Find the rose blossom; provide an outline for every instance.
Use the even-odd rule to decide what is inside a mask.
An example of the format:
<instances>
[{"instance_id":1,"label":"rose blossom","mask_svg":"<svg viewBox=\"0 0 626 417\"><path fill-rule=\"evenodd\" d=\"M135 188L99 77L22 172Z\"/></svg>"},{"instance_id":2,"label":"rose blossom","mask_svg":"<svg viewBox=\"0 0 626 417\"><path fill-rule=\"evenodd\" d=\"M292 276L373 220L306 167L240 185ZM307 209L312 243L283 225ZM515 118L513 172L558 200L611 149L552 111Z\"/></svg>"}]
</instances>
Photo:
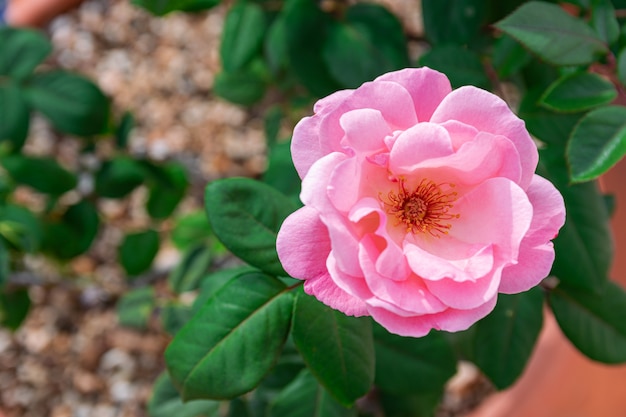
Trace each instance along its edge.
<instances>
[{"instance_id":1,"label":"rose blossom","mask_svg":"<svg viewBox=\"0 0 626 417\"><path fill-rule=\"evenodd\" d=\"M523 123L498 96L468 85L453 91L446 76L427 67L390 72L354 90L339 91L316 102L313 116L302 119L295 128L291 148L296 168L302 180L301 200L305 205L287 218L278 233L277 252L287 273L304 281L304 290L331 307L353 316L369 315L394 334L419 337L434 329L462 331L494 309L498 292L515 293L528 290L548 275L554 259L553 240L565 220L564 200L551 183L534 173L539 154Z\"/></svg>"}]
</instances>

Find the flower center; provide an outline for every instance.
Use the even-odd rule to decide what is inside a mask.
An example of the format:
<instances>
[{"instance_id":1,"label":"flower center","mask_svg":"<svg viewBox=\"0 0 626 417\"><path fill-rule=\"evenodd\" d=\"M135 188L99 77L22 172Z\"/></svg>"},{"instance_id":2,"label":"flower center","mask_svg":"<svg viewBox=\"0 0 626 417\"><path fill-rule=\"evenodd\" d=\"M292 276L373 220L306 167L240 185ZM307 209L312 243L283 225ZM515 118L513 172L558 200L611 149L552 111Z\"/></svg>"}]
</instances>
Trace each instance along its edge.
<instances>
[{"instance_id":1,"label":"flower center","mask_svg":"<svg viewBox=\"0 0 626 417\"><path fill-rule=\"evenodd\" d=\"M460 214L450 214L449 212L457 198L457 193L449 190L456 186L451 183L436 184L432 181L423 179L413 191L407 191L404 178L399 178L399 192L390 191L385 197L381 192L379 197L387 213L396 217L397 223L393 226L405 225L407 233L428 233L433 236L439 238L441 234L447 234L452 225L446 221L459 218ZM447 190L441 190L446 185Z\"/></svg>"}]
</instances>

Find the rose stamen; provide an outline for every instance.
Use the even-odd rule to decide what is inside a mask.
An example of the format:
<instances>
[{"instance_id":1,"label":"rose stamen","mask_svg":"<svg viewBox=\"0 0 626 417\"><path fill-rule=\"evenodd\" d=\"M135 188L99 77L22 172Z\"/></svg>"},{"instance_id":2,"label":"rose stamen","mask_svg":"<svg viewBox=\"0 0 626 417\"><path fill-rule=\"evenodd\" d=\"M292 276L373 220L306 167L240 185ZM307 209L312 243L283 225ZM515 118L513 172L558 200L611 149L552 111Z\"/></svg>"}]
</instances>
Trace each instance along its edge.
<instances>
[{"instance_id":1,"label":"rose stamen","mask_svg":"<svg viewBox=\"0 0 626 417\"><path fill-rule=\"evenodd\" d=\"M443 234L447 234L452 226L447 220L459 218L460 214L453 214L449 212L457 198L457 193L449 190L456 186L452 183L445 183L437 184L424 178L413 191L409 192L406 188L404 178L399 178L399 192L390 191L386 196L380 192L379 197L387 213L396 217L397 222L394 226L405 225L407 233L427 233L438 238ZM442 190L442 186L447 186L447 190Z\"/></svg>"}]
</instances>

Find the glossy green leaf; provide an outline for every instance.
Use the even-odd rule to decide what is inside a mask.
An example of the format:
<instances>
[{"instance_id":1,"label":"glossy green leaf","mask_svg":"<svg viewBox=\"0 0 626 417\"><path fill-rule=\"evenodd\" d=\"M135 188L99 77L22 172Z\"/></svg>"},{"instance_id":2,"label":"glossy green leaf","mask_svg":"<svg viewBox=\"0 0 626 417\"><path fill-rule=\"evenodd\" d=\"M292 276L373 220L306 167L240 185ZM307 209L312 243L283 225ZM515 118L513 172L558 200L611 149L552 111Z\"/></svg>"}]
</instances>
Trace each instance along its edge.
<instances>
[{"instance_id":1,"label":"glossy green leaf","mask_svg":"<svg viewBox=\"0 0 626 417\"><path fill-rule=\"evenodd\" d=\"M469 43L477 37L484 22L488 9L485 5L484 0L431 0L429 1L424 1L422 5L423 10L424 28L427 39L431 41L433 45L444 44L450 44L465 45Z\"/></svg>"},{"instance_id":2,"label":"glossy green leaf","mask_svg":"<svg viewBox=\"0 0 626 417\"><path fill-rule=\"evenodd\" d=\"M95 238L99 229L100 221L95 206L87 200L83 200L69 207L61 217L57 221L46 223L44 231L44 249L49 253L61 259L69 259L83 253L89 249Z\"/></svg>"},{"instance_id":3,"label":"glossy green leaf","mask_svg":"<svg viewBox=\"0 0 626 417\"><path fill-rule=\"evenodd\" d=\"M476 363L480 368L490 379L498 389L505 389L514 383L521 375L532 353L541 329L543 321L543 294L540 288L536 287L526 292L513 295L500 294L495 309L486 317L479 321L476 325L474 354Z\"/></svg>"},{"instance_id":4,"label":"glossy green leaf","mask_svg":"<svg viewBox=\"0 0 626 417\"><path fill-rule=\"evenodd\" d=\"M431 391L415 393L408 395L398 395L393 393L381 391L379 394L380 402L385 417L435 417L438 406L442 403L443 395L443 390L438 391Z\"/></svg>"},{"instance_id":5,"label":"glossy green leaf","mask_svg":"<svg viewBox=\"0 0 626 417\"><path fill-rule=\"evenodd\" d=\"M29 186L38 191L47 194L55 195L60 195L76 187L77 183L77 179L74 174L59 165L57 161L51 158L35 157L24 156L15 154L0 159L0 164L9 174L16 183Z\"/></svg>"},{"instance_id":6,"label":"glossy green leaf","mask_svg":"<svg viewBox=\"0 0 626 417\"><path fill-rule=\"evenodd\" d=\"M13 289L0 292L0 326L8 328L11 330L17 330L27 316L31 305L31 301L27 289Z\"/></svg>"},{"instance_id":7,"label":"glossy green leaf","mask_svg":"<svg viewBox=\"0 0 626 417\"><path fill-rule=\"evenodd\" d=\"M93 82L80 75L61 70L56 70L37 74L30 79L26 91L28 100L31 106L49 119L55 127L63 132L80 136L96 135L105 132L108 127L110 106L109 100Z\"/></svg>"},{"instance_id":8,"label":"glossy green leaf","mask_svg":"<svg viewBox=\"0 0 626 417\"><path fill-rule=\"evenodd\" d=\"M579 182L591 180L596 178L608 170L626 155L626 108L621 106L607 106L592 111L582 118L580 122L573 131L567 149L567 155L571 171L572 181Z\"/></svg>"},{"instance_id":9,"label":"glossy green leaf","mask_svg":"<svg viewBox=\"0 0 626 417\"><path fill-rule=\"evenodd\" d=\"M349 317L338 311L326 306L311 296L299 292L296 302L292 333L294 341L308 367L325 388L341 403L347 406L353 405L354 401L367 393L373 383L375 371L375 360L371 321L366 318Z\"/></svg>"},{"instance_id":10,"label":"glossy green leaf","mask_svg":"<svg viewBox=\"0 0 626 417\"><path fill-rule=\"evenodd\" d=\"M189 184L185 168L181 164L171 162L160 167L166 179L153 178L148 187L149 191L149 196L146 205L147 212L152 218L159 219L164 219L170 216L185 196Z\"/></svg>"},{"instance_id":11,"label":"glossy green leaf","mask_svg":"<svg viewBox=\"0 0 626 417\"><path fill-rule=\"evenodd\" d=\"M214 81L213 92L218 96L233 103L246 106L250 106L262 99L265 94L267 86L264 78L259 72L249 68L245 68L234 72L227 72L223 71L217 74Z\"/></svg>"},{"instance_id":12,"label":"glossy green leaf","mask_svg":"<svg viewBox=\"0 0 626 417\"><path fill-rule=\"evenodd\" d=\"M282 391L274 400L271 404L268 413L269 417L351 417L357 416L356 410L346 408L338 402L321 386L313 375L306 369L299 374L297 378Z\"/></svg>"},{"instance_id":13,"label":"glossy green leaf","mask_svg":"<svg viewBox=\"0 0 626 417\"><path fill-rule=\"evenodd\" d=\"M207 216L204 210L201 211L193 212L181 217L176 220L172 231L171 238L174 245L180 250L185 250L199 243L207 242L212 235L212 230L208 221Z\"/></svg>"},{"instance_id":14,"label":"glossy green leaf","mask_svg":"<svg viewBox=\"0 0 626 417\"><path fill-rule=\"evenodd\" d=\"M539 173L550 180L557 187L564 197L567 216L565 224L554 241L556 256L552 270L552 274L558 277L561 281L573 286L585 289L592 290L606 281L612 258L613 250L607 208L595 182L574 185L570 185L569 178L564 158L561 149L552 150L548 149L541 152L542 169Z\"/></svg>"},{"instance_id":15,"label":"glossy green leaf","mask_svg":"<svg viewBox=\"0 0 626 417\"><path fill-rule=\"evenodd\" d=\"M446 74L450 80L454 89L465 85L474 85L481 88L490 89L490 83L480 58L476 53L463 47L455 45L434 46L419 59L419 64L425 66L438 70Z\"/></svg>"},{"instance_id":16,"label":"glossy green leaf","mask_svg":"<svg viewBox=\"0 0 626 417\"><path fill-rule=\"evenodd\" d=\"M152 230L147 230L140 232L127 234L124 239L118 250L119 261L126 273L132 276L141 274L149 269L158 251L160 243L158 231Z\"/></svg>"},{"instance_id":17,"label":"glossy green leaf","mask_svg":"<svg viewBox=\"0 0 626 417\"><path fill-rule=\"evenodd\" d=\"M119 300L116 307L118 318L120 325L135 328L141 330L145 330L148 326L149 320L156 305L156 300L154 288L150 287L145 287L132 290L124 294Z\"/></svg>"},{"instance_id":18,"label":"glossy green leaf","mask_svg":"<svg viewBox=\"0 0 626 417\"><path fill-rule=\"evenodd\" d=\"M120 121L116 129L115 134L115 142L118 148L126 149L128 143L131 132L135 124L135 120L133 114L129 112L125 112Z\"/></svg>"},{"instance_id":19,"label":"glossy green leaf","mask_svg":"<svg viewBox=\"0 0 626 417\"><path fill-rule=\"evenodd\" d=\"M610 45L618 40L620 31L619 24L616 17L615 10L611 1L612 0L593 0L593 5L591 9L591 18L590 22L592 27L604 42Z\"/></svg>"},{"instance_id":20,"label":"glossy green leaf","mask_svg":"<svg viewBox=\"0 0 626 417\"><path fill-rule=\"evenodd\" d=\"M563 332L567 337L580 351L591 359L606 363L622 363L626 362L626 307L626 294L620 286L608 281L602 288L594 292L575 288L561 284L549 294L549 304Z\"/></svg>"},{"instance_id":21,"label":"glossy green leaf","mask_svg":"<svg viewBox=\"0 0 626 417\"><path fill-rule=\"evenodd\" d=\"M115 198L120 198L124 197L143 183L146 179L147 173L139 162L127 156L119 156L104 163L95 175L95 191L100 197Z\"/></svg>"},{"instance_id":22,"label":"glossy green leaf","mask_svg":"<svg viewBox=\"0 0 626 417\"><path fill-rule=\"evenodd\" d=\"M626 48L624 48L619 52L617 60L617 75L620 82L623 86L626 85Z\"/></svg>"},{"instance_id":23,"label":"glossy green leaf","mask_svg":"<svg viewBox=\"0 0 626 417\"><path fill-rule=\"evenodd\" d=\"M183 402L178 392L172 383L167 372L163 372L156 381L153 388L152 395L147 406L147 410L149 417L216 417L220 416L219 411L220 403L216 401L202 400Z\"/></svg>"},{"instance_id":24,"label":"glossy green leaf","mask_svg":"<svg viewBox=\"0 0 626 417\"><path fill-rule=\"evenodd\" d=\"M23 93L15 83L8 81L0 84L0 109L3 109L0 113L0 145L9 144L11 151L17 151L21 149L26 139L29 129L30 111L24 98Z\"/></svg>"},{"instance_id":25,"label":"glossy green leaf","mask_svg":"<svg viewBox=\"0 0 626 417\"><path fill-rule=\"evenodd\" d=\"M259 273L251 272L234 277L219 289L176 336L165 352L166 362L174 383L181 391L185 400L201 399L225 399L234 398L255 388L276 362L289 330L293 305L293 296L278 279Z\"/></svg>"},{"instance_id":26,"label":"glossy green leaf","mask_svg":"<svg viewBox=\"0 0 626 417\"><path fill-rule=\"evenodd\" d=\"M254 180L245 178L231 178L212 182L207 186L205 196L205 207L207 211L209 221L215 234L226 247L234 254L248 263L274 275L287 276L283 269L276 252L276 237L282 221L297 208L288 198L270 186Z\"/></svg>"},{"instance_id":27,"label":"glossy green leaf","mask_svg":"<svg viewBox=\"0 0 626 417\"><path fill-rule=\"evenodd\" d=\"M227 72L233 72L242 68L252 60L261 50L267 24L264 12L260 5L247 0L239 0L230 8L226 16L223 29L220 47L220 54L223 68Z\"/></svg>"},{"instance_id":28,"label":"glossy green leaf","mask_svg":"<svg viewBox=\"0 0 626 417\"><path fill-rule=\"evenodd\" d=\"M0 290L1 292L9 279L10 269L10 257L9 250L3 239L0 238Z\"/></svg>"},{"instance_id":29,"label":"glossy green leaf","mask_svg":"<svg viewBox=\"0 0 626 417\"><path fill-rule=\"evenodd\" d=\"M330 27L322 51L322 55L332 77L340 83L344 88L356 88L366 81L370 81L384 73L403 68L409 65L407 48L402 26L398 19L383 6L374 4L360 3L350 7L345 14L344 21L333 23Z\"/></svg>"},{"instance_id":30,"label":"glossy green leaf","mask_svg":"<svg viewBox=\"0 0 626 417\"><path fill-rule=\"evenodd\" d=\"M161 322L164 330L170 335L175 336L182 327L192 318L193 314L191 306L174 301L170 301L163 306L161 310Z\"/></svg>"},{"instance_id":31,"label":"glossy green leaf","mask_svg":"<svg viewBox=\"0 0 626 417\"><path fill-rule=\"evenodd\" d=\"M0 207L0 233L12 246L20 251L29 252L36 252L39 248L42 238L42 227L38 218L28 208L18 205L12 204L8 204Z\"/></svg>"},{"instance_id":32,"label":"glossy green leaf","mask_svg":"<svg viewBox=\"0 0 626 417\"><path fill-rule=\"evenodd\" d=\"M322 51L331 25L333 21L329 15L321 11L315 2L310 0L291 0L285 4L282 14L284 20L287 44L287 52L290 67L300 82L313 94L320 97L327 95L341 88L331 75L321 54L312 51Z\"/></svg>"},{"instance_id":33,"label":"glossy green leaf","mask_svg":"<svg viewBox=\"0 0 626 417\"><path fill-rule=\"evenodd\" d=\"M493 65L496 70L499 77L503 78L507 78L518 72L531 61L531 56L523 46L522 46L511 37L507 35L503 35L495 41L492 57L493 61Z\"/></svg>"},{"instance_id":34,"label":"glossy green leaf","mask_svg":"<svg viewBox=\"0 0 626 417\"><path fill-rule=\"evenodd\" d=\"M563 76L553 83L546 91L540 100L540 104L552 110L563 112L578 112L591 109L598 106L612 102L617 96L617 91L611 82L596 74L584 72L577 72Z\"/></svg>"},{"instance_id":35,"label":"glossy green leaf","mask_svg":"<svg viewBox=\"0 0 626 417\"><path fill-rule=\"evenodd\" d=\"M234 268L222 269L212 272L204 277L201 282L198 295L194 301L192 306L192 310L194 313L200 310L204 305L210 299L225 285L232 279L237 277L245 273L259 273L258 269L247 266L239 266Z\"/></svg>"},{"instance_id":36,"label":"glossy green leaf","mask_svg":"<svg viewBox=\"0 0 626 417\"><path fill-rule=\"evenodd\" d=\"M282 142L273 146L270 151L268 159L268 167L263 176L263 182L267 183L281 192L286 195L292 197L294 201L299 201L298 197L301 187L301 180L295 168L291 155L290 146L291 142Z\"/></svg>"},{"instance_id":37,"label":"glossy green leaf","mask_svg":"<svg viewBox=\"0 0 626 417\"><path fill-rule=\"evenodd\" d=\"M46 57L53 50L50 42L42 33L30 29L6 27L0 27L0 45L2 45L2 54L0 54L0 79L3 75L17 80L21 80L29 76L34 70Z\"/></svg>"},{"instance_id":38,"label":"glossy green leaf","mask_svg":"<svg viewBox=\"0 0 626 417\"><path fill-rule=\"evenodd\" d=\"M213 255L209 247L203 244L187 249L178 265L173 269L168 278L168 282L171 289L178 294L196 289L202 278L206 275L213 260Z\"/></svg>"},{"instance_id":39,"label":"glossy green leaf","mask_svg":"<svg viewBox=\"0 0 626 417\"><path fill-rule=\"evenodd\" d=\"M441 333L433 332L422 338L415 338L403 337L390 333L378 325L374 325L374 338L376 357L376 370L375 385L382 390L400 395L409 394L420 392L441 391L446 382L456 373L456 358L451 346L446 338Z\"/></svg>"},{"instance_id":40,"label":"glossy green leaf","mask_svg":"<svg viewBox=\"0 0 626 417\"><path fill-rule=\"evenodd\" d=\"M608 51L602 39L582 20L572 16L557 5L538 1L531 1L524 4L509 16L495 24L497 28L516 39L531 51L550 63L561 66L574 66L590 64L600 56Z\"/></svg>"},{"instance_id":41,"label":"glossy green leaf","mask_svg":"<svg viewBox=\"0 0 626 417\"><path fill-rule=\"evenodd\" d=\"M222 0L131 0L131 3L135 5L143 8L149 11L156 16L163 16L175 10L193 12L209 9L219 4Z\"/></svg>"}]
</instances>

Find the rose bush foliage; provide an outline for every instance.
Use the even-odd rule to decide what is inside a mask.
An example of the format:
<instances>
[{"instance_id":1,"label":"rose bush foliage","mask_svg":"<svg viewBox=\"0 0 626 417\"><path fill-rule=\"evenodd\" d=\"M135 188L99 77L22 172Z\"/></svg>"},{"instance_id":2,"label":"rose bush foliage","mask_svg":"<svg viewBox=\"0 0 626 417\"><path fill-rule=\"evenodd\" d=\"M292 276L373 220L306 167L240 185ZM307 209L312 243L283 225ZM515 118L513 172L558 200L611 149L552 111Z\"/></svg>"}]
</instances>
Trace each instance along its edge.
<instances>
[{"instance_id":1,"label":"rose bush foliage","mask_svg":"<svg viewBox=\"0 0 626 417\"><path fill-rule=\"evenodd\" d=\"M331 307L353 316L369 315L394 334L419 337L433 330L462 331L493 310L499 293L518 293L532 288L548 275L554 259L553 239L565 221L563 197L550 182L534 173L538 162L538 151L524 124L499 97L471 85L453 90L446 76L425 66L388 73L353 90L342 90L316 102L313 115L300 121L293 132L292 153L295 166L302 180L301 200L305 205L286 219L277 237L277 253L287 273L305 281L305 291Z\"/></svg>"}]
</instances>

